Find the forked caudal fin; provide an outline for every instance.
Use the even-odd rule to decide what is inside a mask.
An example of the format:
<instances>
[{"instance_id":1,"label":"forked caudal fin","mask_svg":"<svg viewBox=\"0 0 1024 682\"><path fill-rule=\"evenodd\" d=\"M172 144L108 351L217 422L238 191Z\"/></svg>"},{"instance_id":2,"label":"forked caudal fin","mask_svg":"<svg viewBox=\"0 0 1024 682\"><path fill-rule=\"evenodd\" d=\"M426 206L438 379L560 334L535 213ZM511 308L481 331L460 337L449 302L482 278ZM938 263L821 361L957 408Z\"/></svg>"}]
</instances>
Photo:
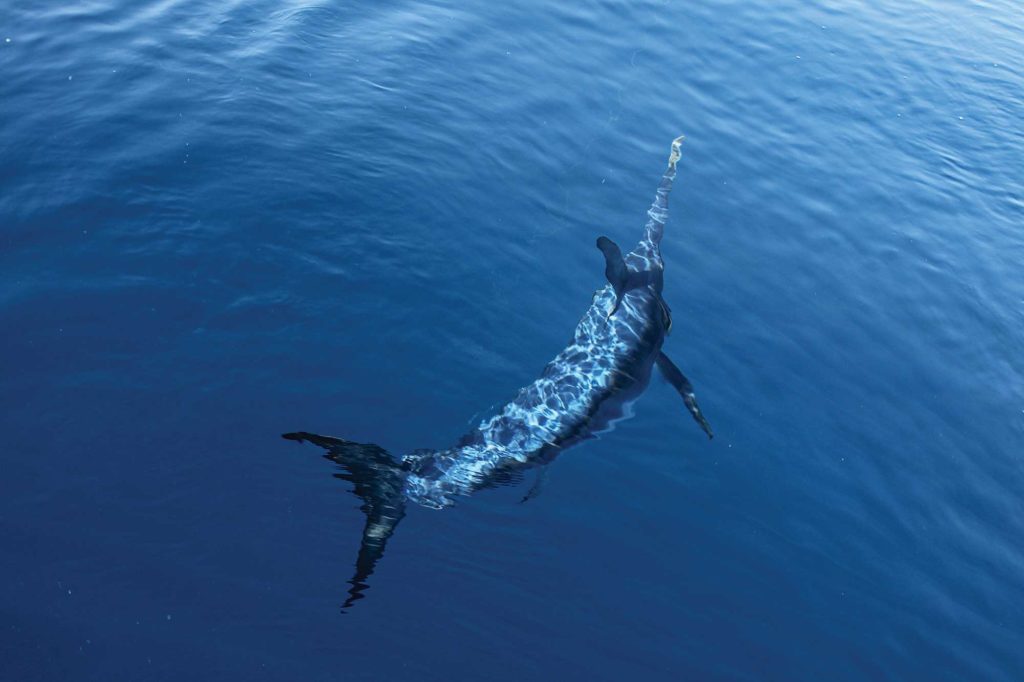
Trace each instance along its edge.
<instances>
[{"instance_id":1,"label":"forked caudal fin","mask_svg":"<svg viewBox=\"0 0 1024 682\"><path fill-rule=\"evenodd\" d=\"M328 450L324 456L340 465L344 471L334 476L353 484L353 492L363 500L361 507L366 516L361 544L347 598L342 607L343 612L363 597L368 585L367 581L385 551L386 543L405 514L404 482L407 474L386 451L376 445L355 443L347 440L304 432L282 434L284 438L302 443L308 441Z\"/></svg>"}]
</instances>

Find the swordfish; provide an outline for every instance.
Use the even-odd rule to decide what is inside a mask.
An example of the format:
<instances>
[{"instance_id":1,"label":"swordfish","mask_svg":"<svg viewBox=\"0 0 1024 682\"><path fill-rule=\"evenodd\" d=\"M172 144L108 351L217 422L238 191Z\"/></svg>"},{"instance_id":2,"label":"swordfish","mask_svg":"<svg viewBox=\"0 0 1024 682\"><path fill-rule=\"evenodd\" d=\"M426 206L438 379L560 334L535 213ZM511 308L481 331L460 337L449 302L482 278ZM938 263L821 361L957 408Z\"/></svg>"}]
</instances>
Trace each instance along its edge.
<instances>
[{"instance_id":1,"label":"swordfish","mask_svg":"<svg viewBox=\"0 0 1024 682\"><path fill-rule=\"evenodd\" d=\"M338 477L351 483L366 517L359 553L343 610L365 596L367 582L400 520L404 517L407 501L438 510L453 505L456 497L519 480L526 469L539 468L541 472L561 451L606 429L614 421L625 416L625 407L647 387L654 365L681 395L684 405L710 439L713 431L698 406L691 383L661 348L672 325L671 310L662 297L664 267L660 247L668 214L668 203L683 137L673 140L668 165L662 177L641 238L635 248L625 255L611 239L601 236L596 245L604 255L606 284L596 291L569 344L544 369L538 379L518 392L514 399L448 449L414 451L397 460L379 446L305 432L283 433L285 439L316 444L327 450L325 457L341 466Z\"/></svg>"}]
</instances>

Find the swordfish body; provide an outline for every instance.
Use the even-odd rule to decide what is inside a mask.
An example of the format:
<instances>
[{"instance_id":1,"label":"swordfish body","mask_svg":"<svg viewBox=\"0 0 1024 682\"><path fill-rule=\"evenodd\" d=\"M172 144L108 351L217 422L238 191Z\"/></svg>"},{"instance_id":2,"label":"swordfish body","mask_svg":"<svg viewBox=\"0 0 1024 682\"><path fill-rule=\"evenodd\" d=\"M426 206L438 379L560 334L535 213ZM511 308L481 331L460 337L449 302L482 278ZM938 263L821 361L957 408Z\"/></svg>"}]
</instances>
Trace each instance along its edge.
<instances>
[{"instance_id":1,"label":"swordfish body","mask_svg":"<svg viewBox=\"0 0 1024 682\"><path fill-rule=\"evenodd\" d=\"M453 505L456 497L517 480L525 470L546 465L565 449L603 429L624 414L624 406L644 390L655 365L680 394L687 409L710 439L712 432L697 403L691 383L661 349L672 324L670 309L662 298L664 268L660 247L668 212L668 200L680 155L681 137L673 141L667 168L659 184L641 239L626 256L609 238L601 237L596 242L605 259L607 284L597 290L566 348L546 366L538 379L520 390L514 399L448 449L414 451L397 461L378 446L304 432L283 434L286 439L311 442L327 449L326 457L342 466L337 476L352 483L367 517L355 572L343 609L363 597L368 579L404 512L407 501L438 510Z\"/></svg>"}]
</instances>

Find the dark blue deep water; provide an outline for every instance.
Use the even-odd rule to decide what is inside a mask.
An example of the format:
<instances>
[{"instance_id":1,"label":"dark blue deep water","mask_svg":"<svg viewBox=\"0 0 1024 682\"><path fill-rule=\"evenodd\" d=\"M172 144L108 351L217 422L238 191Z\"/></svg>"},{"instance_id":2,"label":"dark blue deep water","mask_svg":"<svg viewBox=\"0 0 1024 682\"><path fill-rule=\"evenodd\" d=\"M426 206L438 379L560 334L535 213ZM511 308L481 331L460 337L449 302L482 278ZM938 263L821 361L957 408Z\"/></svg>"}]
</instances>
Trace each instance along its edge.
<instances>
[{"instance_id":1,"label":"dark blue deep water","mask_svg":"<svg viewBox=\"0 0 1024 682\"><path fill-rule=\"evenodd\" d=\"M1024 11L1016 0L913 2L718 0L711 2L299 2L183 0L6 0L0 13L0 680L1024 680ZM393 453L448 445L531 380L563 346L604 275L596 236L636 242L673 137L687 134L663 249L675 327L665 346L690 377L718 437L708 443L668 384L655 379L629 422L560 456L541 495L520 505L525 485L483 492L444 512L412 508L357 607L340 614L363 523L358 503L317 448L281 441L280 432L301 429L380 444Z\"/></svg>"}]
</instances>

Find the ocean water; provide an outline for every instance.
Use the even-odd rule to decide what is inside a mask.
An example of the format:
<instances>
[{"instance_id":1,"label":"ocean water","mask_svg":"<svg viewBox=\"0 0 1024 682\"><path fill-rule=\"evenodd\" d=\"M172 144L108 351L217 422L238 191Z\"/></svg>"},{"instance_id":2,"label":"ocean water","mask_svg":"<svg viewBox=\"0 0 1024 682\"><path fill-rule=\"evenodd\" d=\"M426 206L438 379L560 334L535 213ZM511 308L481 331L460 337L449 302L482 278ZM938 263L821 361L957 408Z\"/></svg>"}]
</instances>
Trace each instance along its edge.
<instances>
[{"instance_id":1,"label":"ocean water","mask_svg":"<svg viewBox=\"0 0 1024 682\"><path fill-rule=\"evenodd\" d=\"M13 0L0 8L0 680L1024 680L1024 11L1019 3L716 0L709 3L277 2ZM676 321L665 347L692 381L717 437L708 443L670 386L655 379L628 422L558 458L539 497L520 505L525 486L485 491L447 510L410 509L357 607L340 614L363 525L359 502L316 448L281 441L282 431L308 430L381 445L393 453L448 445L527 384L562 347L604 276L598 234L626 244L637 240L673 137L687 135L665 238L666 296Z\"/></svg>"}]
</instances>

